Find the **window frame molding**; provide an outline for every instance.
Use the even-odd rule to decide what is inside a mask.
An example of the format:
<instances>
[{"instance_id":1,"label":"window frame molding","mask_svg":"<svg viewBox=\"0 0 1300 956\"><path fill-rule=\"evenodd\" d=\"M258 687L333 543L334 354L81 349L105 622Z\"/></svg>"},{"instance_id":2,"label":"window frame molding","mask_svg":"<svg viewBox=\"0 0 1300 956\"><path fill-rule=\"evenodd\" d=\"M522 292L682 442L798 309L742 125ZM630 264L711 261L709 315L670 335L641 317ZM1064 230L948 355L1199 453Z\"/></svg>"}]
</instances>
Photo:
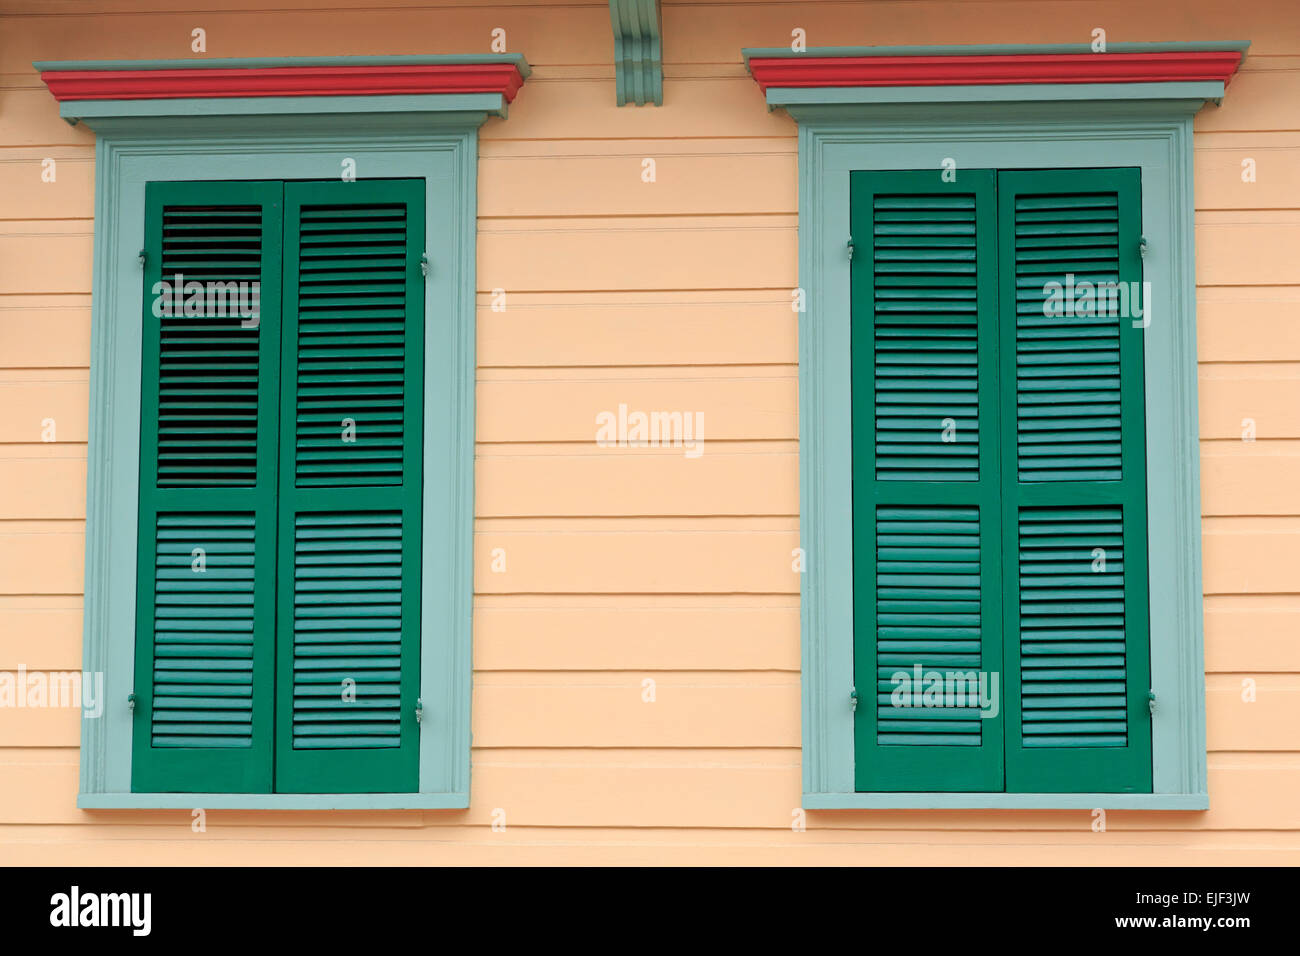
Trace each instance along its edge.
<instances>
[{"instance_id":1,"label":"window frame molding","mask_svg":"<svg viewBox=\"0 0 1300 956\"><path fill-rule=\"evenodd\" d=\"M956 81L925 86L765 87L769 108L783 107L798 121L799 189L799 274L807 305L799 321L801 543L809 559L801 584L802 750L804 809L1085 809L1204 810L1209 808L1206 758L1193 219L1192 116L1209 101L1223 98L1224 81L973 85ZM1151 244L1143 268L1156 302L1168 303L1144 333L1151 615L1151 678L1157 701L1152 723L1153 793L1144 794L1084 793L908 793L855 791L854 762L852 527L842 517L852 513L849 239L849 171L857 169L935 169L950 155L969 169L1140 167L1144 236ZM754 57L791 57L789 50L744 51L757 79ZM871 56L873 52L840 48L828 56ZM1022 46L991 51L1035 52ZM824 50L793 57L828 55Z\"/></svg>"},{"instance_id":2,"label":"window frame molding","mask_svg":"<svg viewBox=\"0 0 1300 956\"><path fill-rule=\"evenodd\" d=\"M85 122L97 132L91 347L83 670L104 673L105 711L95 718L82 714L79 808L87 809L206 808L310 810L333 809L451 809L469 806L473 564L474 416L476 309L477 128L492 115L504 116L512 90L503 89L391 96L233 96L209 99L104 99L64 101L60 113L71 122ZM412 793L300 794L131 793L131 749L135 718L126 700L133 687L140 420L142 279L136 251L143 248L146 181L335 179L346 156L364 178L420 178L426 182L425 395L423 458L420 687L425 711L419 743L419 790ZM426 57L423 62L471 63L494 58ZM517 67L517 78L528 74L522 57L505 57ZM131 65L91 63L85 69L126 68ZM350 65L370 60L343 58Z\"/></svg>"}]
</instances>

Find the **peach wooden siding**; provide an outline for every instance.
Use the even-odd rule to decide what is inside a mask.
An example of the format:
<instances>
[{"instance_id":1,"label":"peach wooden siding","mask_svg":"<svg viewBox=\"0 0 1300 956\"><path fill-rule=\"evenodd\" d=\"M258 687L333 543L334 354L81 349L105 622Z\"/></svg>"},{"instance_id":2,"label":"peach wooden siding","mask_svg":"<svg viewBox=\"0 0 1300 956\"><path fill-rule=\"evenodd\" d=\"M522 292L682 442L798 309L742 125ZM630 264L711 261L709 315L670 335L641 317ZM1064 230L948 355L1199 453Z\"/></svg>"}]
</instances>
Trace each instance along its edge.
<instances>
[{"instance_id":1,"label":"peach wooden siding","mask_svg":"<svg viewBox=\"0 0 1300 956\"><path fill-rule=\"evenodd\" d=\"M1300 15L1293 0L1030 1L664 3L665 107L615 108L610 27L605 0L500 5L391 0L364 12L354 0L281 0L267 13L259 0L209 0L189 14L162 0L0 0L0 445L0 668L71 669L80 665L93 175L92 133L63 123L31 60L189 57L190 29L207 29L209 57L486 52L495 26L536 69L510 112L482 129L479 207L479 348L473 798L467 812L209 813L207 834L192 834L188 811L87 812L76 810L78 721L73 711L0 709L0 863L886 863L1300 863L1300 107ZM1099 25L1112 40L1251 40L1250 57L1223 104L1200 113L1195 137L1210 812L1109 814L1107 833L1092 833L1090 812L810 812L806 833L790 828L800 798L798 581L789 560L798 539L796 332L789 291L796 283L796 126L784 113L770 114L741 64L741 47L785 45L800 26L811 45L1081 42ZM703 411L707 452L600 449L593 444L595 414L618 407ZM41 159L57 159L57 184L41 183ZM1241 159L1257 160L1258 182L1241 183ZM491 289L508 290L507 312L491 311ZM644 157L657 160L657 183L640 181ZM506 549L507 573L490 570L492 548ZM56 419L57 443L40 441L44 418ZM1254 419L1259 440L1241 442L1242 419ZM1241 701L1242 679L1256 680L1257 702ZM640 700L645 677L657 681L656 703ZM506 832L491 831L494 809L506 811Z\"/></svg>"}]
</instances>

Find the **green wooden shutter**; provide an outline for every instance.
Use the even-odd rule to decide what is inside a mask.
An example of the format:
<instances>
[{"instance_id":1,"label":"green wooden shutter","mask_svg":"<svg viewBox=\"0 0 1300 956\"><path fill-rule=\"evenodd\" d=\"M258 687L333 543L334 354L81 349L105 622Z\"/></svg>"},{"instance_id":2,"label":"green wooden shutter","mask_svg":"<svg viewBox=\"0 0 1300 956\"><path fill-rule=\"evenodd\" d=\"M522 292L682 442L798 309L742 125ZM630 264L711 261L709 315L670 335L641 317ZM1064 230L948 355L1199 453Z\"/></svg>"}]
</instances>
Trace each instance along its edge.
<instances>
[{"instance_id":1,"label":"green wooden shutter","mask_svg":"<svg viewBox=\"0 0 1300 956\"><path fill-rule=\"evenodd\" d=\"M1136 169L1003 172L998 178L1002 320L1002 411L1006 667L1011 678L1006 696L1006 771L1008 792L1150 792L1152 783L1149 692L1143 336L1130 317L1086 299L1087 283L1140 284L1140 176Z\"/></svg>"},{"instance_id":2,"label":"green wooden shutter","mask_svg":"<svg viewBox=\"0 0 1300 956\"><path fill-rule=\"evenodd\" d=\"M1003 788L1001 716L981 717L978 676L1001 671L1000 510L996 437L999 411L996 386L996 241L994 173L962 170L954 183L945 183L937 171L851 172L852 370L855 683L860 700L855 713L856 786L861 791L989 791ZM923 695L937 674L939 699ZM897 694L911 689L917 696L900 699Z\"/></svg>"},{"instance_id":3,"label":"green wooden shutter","mask_svg":"<svg viewBox=\"0 0 1300 956\"><path fill-rule=\"evenodd\" d=\"M420 181L364 181L285 184L285 295L282 369L279 566L280 592L277 679L276 790L283 792L409 792L418 789L418 726L414 715L419 692L420 550L422 474L424 189Z\"/></svg>"},{"instance_id":4,"label":"green wooden shutter","mask_svg":"<svg viewBox=\"0 0 1300 956\"><path fill-rule=\"evenodd\" d=\"M136 792L268 792L272 778L276 463L279 343L281 188L279 183L149 183L146 192L137 620L132 786ZM180 284L185 303L175 310L160 282Z\"/></svg>"}]
</instances>

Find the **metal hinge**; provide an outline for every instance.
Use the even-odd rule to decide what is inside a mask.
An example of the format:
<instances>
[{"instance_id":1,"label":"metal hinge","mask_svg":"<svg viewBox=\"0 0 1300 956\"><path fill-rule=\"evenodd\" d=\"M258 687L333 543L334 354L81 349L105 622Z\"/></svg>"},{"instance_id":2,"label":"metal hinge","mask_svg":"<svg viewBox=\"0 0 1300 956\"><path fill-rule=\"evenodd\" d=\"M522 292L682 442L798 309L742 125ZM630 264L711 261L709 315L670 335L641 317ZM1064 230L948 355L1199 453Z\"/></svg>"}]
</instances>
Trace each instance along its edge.
<instances>
[{"instance_id":1,"label":"metal hinge","mask_svg":"<svg viewBox=\"0 0 1300 956\"><path fill-rule=\"evenodd\" d=\"M855 246L852 236L851 235L848 239L846 244L848 252L848 259L851 261L853 257Z\"/></svg>"},{"instance_id":2,"label":"metal hinge","mask_svg":"<svg viewBox=\"0 0 1300 956\"><path fill-rule=\"evenodd\" d=\"M1148 702L1149 712L1151 715L1155 715L1156 705L1156 696L1153 689L1148 691Z\"/></svg>"},{"instance_id":3,"label":"metal hinge","mask_svg":"<svg viewBox=\"0 0 1300 956\"><path fill-rule=\"evenodd\" d=\"M856 712L859 701L855 686L850 688L849 698L851 709L851 711Z\"/></svg>"},{"instance_id":4,"label":"metal hinge","mask_svg":"<svg viewBox=\"0 0 1300 956\"><path fill-rule=\"evenodd\" d=\"M127 695L127 701L128 709L132 712L134 712L137 699L136 694L132 692Z\"/></svg>"},{"instance_id":5,"label":"metal hinge","mask_svg":"<svg viewBox=\"0 0 1300 956\"><path fill-rule=\"evenodd\" d=\"M417 698L415 709L415 717L417 724L423 723L424 711L422 698Z\"/></svg>"},{"instance_id":6,"label":"metal hinge","mask_svg":"<svg viewBox=\"0 0 1300 956\"><path fill-rule=\"evenodd\" d=\"M138 252L138 261L140 266L144 267L146 260L146 253L143 249Z\"/></svg>"},{"instance_id":7,"label":"metal hinge","mask_svg":"<svg viewBox=\"0 0 1300 956\"><path fill-rule=\"evenodd\" d=\"M429 261L427 253L421 255L421 273L423 277L427 277L429 274Z\"/></svg>"},{"instance_id":8,"label":"metal hinge","mask_svg":"<svg viewBox=\"0 0 1300 956\"><path fill-rule=\"evenodd\" d=\"M1148 241L1145 236L1140 236L1139 249L1140 258L1145 259L1148 253L1149 247Z\"/></svg>"}]
</instances>

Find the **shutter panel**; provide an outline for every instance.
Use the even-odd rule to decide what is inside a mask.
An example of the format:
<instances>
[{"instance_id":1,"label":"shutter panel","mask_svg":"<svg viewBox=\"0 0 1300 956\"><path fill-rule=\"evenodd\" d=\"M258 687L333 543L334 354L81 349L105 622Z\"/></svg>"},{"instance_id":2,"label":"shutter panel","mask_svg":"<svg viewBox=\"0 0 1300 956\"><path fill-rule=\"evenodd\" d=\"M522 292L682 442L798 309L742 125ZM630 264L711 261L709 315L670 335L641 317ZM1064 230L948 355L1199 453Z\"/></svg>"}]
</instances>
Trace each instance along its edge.
<instances>
[{"instance_id":1,"label":"shutter panel","mask_svg":"<svg viewBox=\"0 0 1300 956\"><path fill-rule=\"evenodd\" d=\"M1006 664L1014 683L1007 692L1007 790L1014 792L1151 792L1149 689L1143 343L1131 317L1087 294L1090 285L1122 283L1126 302L1141 280L1139 171L1124 169L1007 172L999 175L1001 286L1005 309L1002 341Z\"/></svg>"},{"instance_id":2,"label":"shutter panel","mask_svg":"<svg viewBox=\"0 0 1300 956\"><path fill-rule=\"evenodd\" d=\"M945 183L937 171L851 172L851 223L855 249L851 262L855 680L860 702L855 713L856 784L859 791L989 791L1003 788L1001 716L980 717L979 678L1001 671L1001 611L998 462L993 445L980 437L996 431L996 239L994 173L962 170L955 183Z\"/></svg>"},{"instance_id":3,"label":"shutter panel","mask_svg":"<svg viewBox=\"0 0 1300 956\"><path fill-rule=\"evenodd\" d=\"M279 359L280 184L252 183L149 183L146 189L138 583L132 786L136 792L268 792L271 788L275 580L275 485L278 393L274 386ZM174 297L162 283L180 287Z\"/></svg>"},{"instance_id":4,"label":"shutter panel","mask_svg":"<svg viewBox=\"0 0 1300 956\"><path fill-rule=\"evenodd\" d=\"M285 296L282 370L279 570L280 596L277 683L276 789L282 792L410 792L418 789L418 729L414 713L419 692L419 673L424 287L420 266L424 245L424 190L422 181L286 183Z\"/></svg>"}]
</instances>

